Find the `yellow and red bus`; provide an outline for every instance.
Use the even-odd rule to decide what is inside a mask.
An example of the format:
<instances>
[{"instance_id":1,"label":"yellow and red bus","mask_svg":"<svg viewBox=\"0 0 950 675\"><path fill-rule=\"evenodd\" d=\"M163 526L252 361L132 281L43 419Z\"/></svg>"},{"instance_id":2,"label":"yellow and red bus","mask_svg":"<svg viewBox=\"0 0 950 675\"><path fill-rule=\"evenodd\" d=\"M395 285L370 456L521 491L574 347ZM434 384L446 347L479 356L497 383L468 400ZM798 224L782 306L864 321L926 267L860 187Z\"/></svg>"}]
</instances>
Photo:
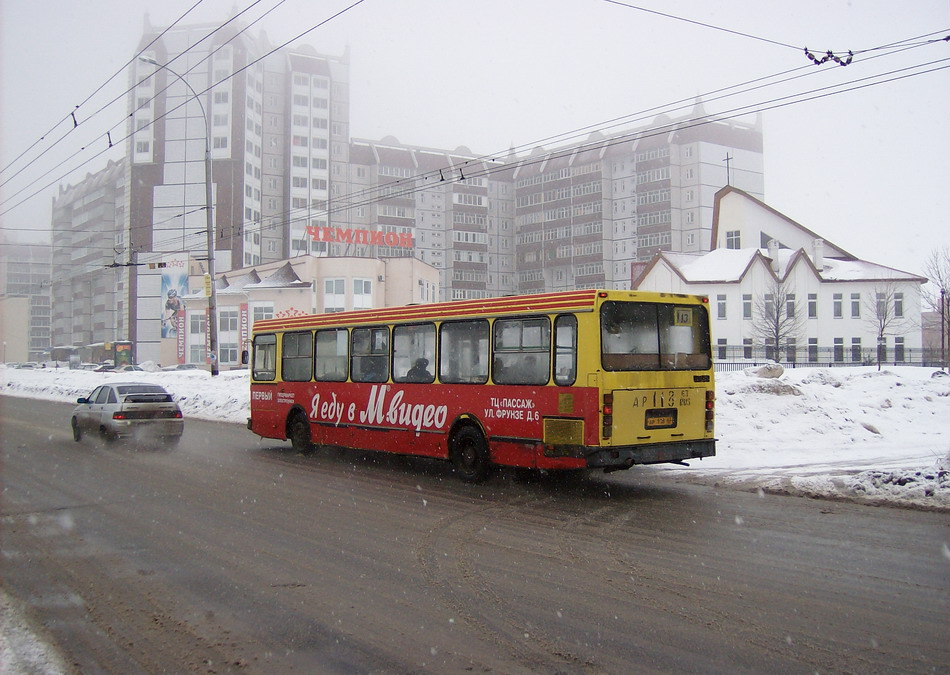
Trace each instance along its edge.
<instances>
[{"instance_id":1,"label":"yellow and red bus","mask_svg":"<svg viewBox=\"0 0 950 675\"><path fill-rule=\"evenodd\" d=\"M289 317L255 322L252 337L249 429L261 437L288 440L302 453L320 445L376 450L449 459L463 481L479 482L497 465L545 470L599 468L609 471L644 465L714 456L714 382L707 299L702 296L615 290L577 290L564 292Z\"/></svg>"}]
</instances>

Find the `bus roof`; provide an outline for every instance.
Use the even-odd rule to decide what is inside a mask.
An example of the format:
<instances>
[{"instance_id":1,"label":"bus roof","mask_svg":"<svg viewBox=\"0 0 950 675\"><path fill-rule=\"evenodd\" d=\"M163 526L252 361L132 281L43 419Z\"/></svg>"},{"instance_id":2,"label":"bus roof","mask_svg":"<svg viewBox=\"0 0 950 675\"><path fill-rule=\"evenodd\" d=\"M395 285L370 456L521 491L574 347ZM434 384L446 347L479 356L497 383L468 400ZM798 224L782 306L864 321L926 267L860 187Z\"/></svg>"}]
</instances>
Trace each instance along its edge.
<instances>
[{"instance_id":1,"label":"bus roof","mask_svg":"<svg viewBox=\"0 0 950 675\"><path fill-rule=\"evenodd\" d=\"M253 326L253 333L283 330L306 329L327 326L342 326L380 324L502 315L506 314L553 313L568 311L592 311L600 294L605 298L654 301L672 297L699 301L699 296L637 291L607 291L595 289L584 289L571 291L469 300L464 300L332 313L298 315L257 321Z\"/></svg>"}]
</instances>

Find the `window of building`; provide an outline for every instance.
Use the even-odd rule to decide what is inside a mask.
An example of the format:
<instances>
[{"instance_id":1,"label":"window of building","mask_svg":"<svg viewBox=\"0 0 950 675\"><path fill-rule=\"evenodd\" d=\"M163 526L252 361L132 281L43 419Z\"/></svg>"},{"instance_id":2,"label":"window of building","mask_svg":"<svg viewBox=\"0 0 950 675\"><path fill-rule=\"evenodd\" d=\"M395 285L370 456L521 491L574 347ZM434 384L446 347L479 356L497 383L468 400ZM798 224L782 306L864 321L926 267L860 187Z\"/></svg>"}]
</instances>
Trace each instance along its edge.
<instances>
[{"instance_id":1,"label":"window of building","mask_svg":"<svg viewBox=\"0 0 950 675\"><path fill-rule=\"evenodd\" d=\"M726 231L726 249L740 249L740 231Z\"/></svg>"},{"instance_id":2,"label":"window of building","mask_svg":"<svg viewBox=\"0 0 950 675\"><path fill-rule=\"evenodd\" d=\"M751 338L743 338L743 358L748 359L753 359L753 342Z\"/></svg>"},{"instance_id":3,"label":"window of building","mask_svg":"<svg viewBox=\"0 0 950 675\"><path fill-rule=\"evenodd\" d=\"M219 311L219 332L236 331L238 330L239 321L238 310L234 309L223 309Z\"/></svg>"},{"instance_id":4,"label":"window of building","mask_svg":"<svg viewBox=\"0 0 950 675\"><path fill-rule=\"evenodd\" d=\"M372 280L365 278L355 278L353 281L353 309L369 309L373 308L372 286Z\"/></svg>"},{"instance_id":5,"label":"window of building","mask_svg":"<svg viewBox=\"0 0 950 675\"><path fill-rule=\"evenodd\" d=\"M817 299L817 294L811 293L808 296L808 318L817 318L817 308L818 304Z\"/></svg>"},{"instance_id":6,"label":"window of building","mask_svg":"<svg viewBox=\"0 0 950 675\"><path fill-rule=\"evenodd\" d=\"M219 104L225 104L229 102L229 93L225 91L223 92L214 92L214 103Z\"/></svg>"},{"instance_id":7,"label":"window of building","mask_svg":"<svg viewBox=\"0 0 950 675\"><path fill-rule=\"evenodd\" d=\"M794 318L796 313L796 298L795 294L789 293L786 297L786 316L789 318Z\"/></svg>"},{"instance_id":8,"label":"window of building","mask_svg":"<svg viewBox=\"0 0 950 675\"><path fill-rule=\"evenodd\" d=\"M341 278L326 279L324 283L324 312L328 313L345 311L345 279Z\"/></svg>"},{"instance_id":9,"label":"window of building","mask_svg":"<svg viewBox=\"0 0 950 675\"><path fill-rule=\"evenodd\" d=\"M817 338L808 338L808 361L815 364L818 360L818 349Z\"/></svg>"},{"instance_id":10,"label":"window of building","mask_svg":"<svg viewBox=\"0 0 950 675\"><path fill-rule=\"evenodd\" d=\"M213 142L213 147L216 149L224 149L228 148L228 137L214 137Z\"/></svg>"},{"instance_id":11,"label":"window of building","mask_svg":"<svg viewBox=\"0 0 950 675\"><path fill-rule=\"evenodd\" d=\"M204 334L206 330L207 316L204 312L189 312L189 332L193 335L200 335Z\"/></svg>"},{"instance_id":12,"label":"window of building","mask_svg":"<svg viewBox=\"0 0 950 675\"><path fill-rule=\"evenodd\" d=\"M883 362L887 360L887 337L882 336L878 339L877 348L877 357L878 361Z\"/></svg>"},{"instance_id":13,"label":"window of building","mask_svg":"<svg viewBox=\"0 0 950 675\"><path fill-rule=\"evenodd\" d=\"M743 314L742 318L745 320L751 320L752 316L752 294L745 294L742 296L743 302Z\"/></svg>"},{"instance_id":14,"label":"window of building","mask_svg":"<svg viewBox=\"0 0 950 675\"><path fill-rule=\"evenodd\" d=\"M833 296L833 318L839 319L843 317L843 295L840 293L834 293Z\"/></svg>"},{"instance_id":15,"label":"window of building","mask_svg":"<svg viewBox=\"0 0 950 675\"><path fill-rule=\"evenodd\" d=\"M860 318L860 293L851 293L851 318Z\"/></svg>"},{"instance_id":16,"label":"window of building","mask_svg":"<svg viewBox=\"0 0 950 675\"><path fill-rule=\"evenodd\" d=\"M851 362L861 362L862 358L861 351L861 337L854 337L851 341Z\"/></svg>"},{"instance_id":17,"label":"window of building","mask_svg":"<svg viewBox=\"0 0 950 675\"><path fill-rule=\"evenodd\" d=\"M717 358L720 360L725 360L727 357L727 339L723 338L719 338L717 341Z\"/></svg>"},{"instance_id":18,"label":"window of building","mask_svg":"<svg viewBox=\"0 0 950 675\"><path fill-rule=\"evenodd\" d=\"M905 346L903 337L895 337L894 342L894 360L897 362L905 362Z\"/></svg>"},{"instance_id":19,"label":"window of building","mask_svg":"<svg viewBox=\"0 0 950 675\"><path fill-rule=\"evenodd\" d=\"M207 355L205 343L203 342L199 343L192 343L189 348L188 363L205 363Z\"/></svg>"},{"instance_id":20,"label":"window of building","mask_svg":"<svg viewBox=\"0 0 950 675\"><path fill-rule=\"evenodd\" d=\"M796 338L787 338L786 343L786 361L792 363L796 362L797 348L797 342Z\"/></svg>"},{"instance_id":21,"label":"window of building","mask_svg":"<svg viewBox=\"0 0 950 675\"><path fill-rule=\"evenodd\" d=\"M271 319L274 317L274 308L273 303L266 303L268 304L254 305L252 309L252 323L254 322Z\"/></svg>"},{"instance_id":22,"label":"window of building","mask_svg":"<svg viewBox=\"0 0 950 675\"><path fill-rule=\"evenodd\" d=\"M836 362L844 362L844 338L834 338L833 345L833 360Z\"/></svg>"},{"instance_id":23,"label":"window of building","mask_svg":"<svg viewBox=\"0 0 950 675\"><path fill-rule=\"evenodd\" d=\"M726 310L726 295L717 295L717 319L727 319Z\"/></svg>"},{"instance_id":24,"label":"window of building","mask_svg":"<svg viewBox=\"0 0 950 675\"><path fill-rule=\"evenodd\" d=\"M904 314L903 302L904 300L902 292L894 293L894 314L895 318L903 318Z\"/></svg>"},{"instance_id":25,"label":"window of building","mask_svg":"<svg viewBox=\"0 0 950 675\"><path fill-rule=\"evenodd\" d=\"M238 346L236 342L220 342L218 351L220 364L234 364L238 363Z\"/></svg>"}]
</instances>

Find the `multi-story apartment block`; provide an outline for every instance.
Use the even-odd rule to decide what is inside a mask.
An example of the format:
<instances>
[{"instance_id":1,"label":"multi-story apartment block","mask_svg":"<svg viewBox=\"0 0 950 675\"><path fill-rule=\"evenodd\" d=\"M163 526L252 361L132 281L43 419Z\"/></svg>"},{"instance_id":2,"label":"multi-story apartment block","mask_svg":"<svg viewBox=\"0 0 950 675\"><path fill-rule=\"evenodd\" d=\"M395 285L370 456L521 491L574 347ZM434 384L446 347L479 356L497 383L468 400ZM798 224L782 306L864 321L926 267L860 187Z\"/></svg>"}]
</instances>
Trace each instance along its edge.
<instances>
[{"instance_id":1,"label":"multi-story apartment block","mask_svg":"<svg viewBox=\"0 0 950 675\"><path fill-rule=\"evenodd\" d=\"M597 135L578 145L538 152L515 162L518 292L590 287L629 288L632 265L649 260L659 251L701 252L710 250L714 196L718 189L730 183L760 197L763 192L762 134L758 124L707 118L700 103L681 121L661 116L647 127L606 137Z\"/></svg>"},{"instance_id":2,"label":"multi-story apartment block","mask_svg":"<svg viewBox=\"0 0 950 675\"><path fill-rule=\"evenodd\" d=\"M0 240L0 340L2 344L1 361L40 361L49 350L51 342L50 321L50 286L51 268L50 249L49 245L19 244Z\"/></svg>"},{"instance_id":3,"label":"multi-story apartment block","mask_svg":"<svg viewBox=\"0 0 950 675\"><path fill-rule=\"evenodd\" d=\"M256 40L232 26L220 31L215 25L178 26L166 31L148 28L142 38L143 57L132 68L128 228L133 252L128 261L138 266L181 251L207 256L206 148L210 150L215 265L217 273L317 251L307 234L310 228L324 226L332 203L330 179L333 162L345 162L348 154L348 80L346 60L319 55L310 48L275 50L262 39ZM138 344L137 358L157 360L162 332L161 308L164 301L154 275L133 274L129 297L134 297L129 337Z\"/></svg>"},{"instance_id":4,"label":"multi-story apartment block","mask_svg":"<svg viewBox=\"0 0 950 675\"><path fill-rule=\"evenodd\" d=\"M52 204L52 264L51 293L52 311L51 332L52 346L89 345L123 339L127 336L129 300L128 288L130 267L125 264L128 258L128 230L123 224L127 216L127 162L109 162L106 168L74 185L61 187Z\"/></svg>"}]
</instances>

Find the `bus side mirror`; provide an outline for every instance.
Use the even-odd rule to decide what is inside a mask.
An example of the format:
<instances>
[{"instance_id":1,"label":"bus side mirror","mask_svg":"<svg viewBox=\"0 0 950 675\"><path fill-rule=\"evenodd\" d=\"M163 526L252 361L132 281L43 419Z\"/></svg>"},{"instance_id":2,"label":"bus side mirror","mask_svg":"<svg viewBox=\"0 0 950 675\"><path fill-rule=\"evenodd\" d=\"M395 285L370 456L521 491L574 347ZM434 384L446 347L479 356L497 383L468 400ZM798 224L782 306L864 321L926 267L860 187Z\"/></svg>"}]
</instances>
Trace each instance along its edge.
<instances>
[{"instance_id":1,"label":"bus side mirror","mask_svg":"<svg viewBox=\"0 0 950 675\"><path fill-rule=\"evenodd\" d=\"M241 361L242 365L247 365L249 362L249 354L248 350L243 350L241 354Z\"/></svg>"}]
</instances>

